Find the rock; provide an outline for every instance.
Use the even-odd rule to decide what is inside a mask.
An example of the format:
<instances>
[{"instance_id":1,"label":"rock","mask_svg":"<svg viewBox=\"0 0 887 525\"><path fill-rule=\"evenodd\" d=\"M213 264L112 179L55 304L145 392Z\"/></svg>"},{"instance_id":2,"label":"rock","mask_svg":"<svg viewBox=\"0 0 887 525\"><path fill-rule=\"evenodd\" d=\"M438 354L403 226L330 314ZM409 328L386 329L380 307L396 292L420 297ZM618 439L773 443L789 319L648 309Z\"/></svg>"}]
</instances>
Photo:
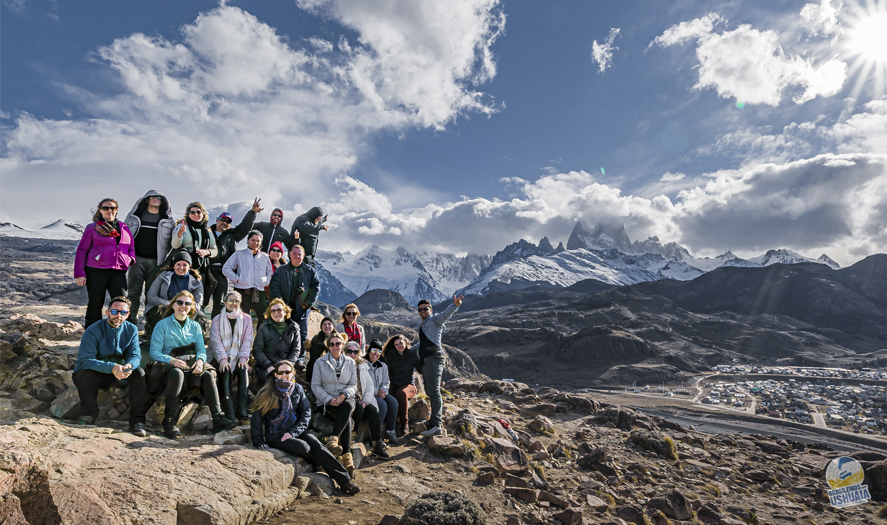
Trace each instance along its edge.
<instances>
[{"instance_id":1,"label":"rock","mask_svg":"<svg viewBox=\"0 0 887 525\"><path fill-rule=\"evenodd\" d=\"M536 439L532 439L527 447L529 452L534 453L539 452L545 449L544 445L540 441Z\"/></svg>"},{"instance_id":2,"label":"rock","mask_svg":"<svg viewBox=\"0 0 887 525\"><path fill-rule=\"evenodd\" d=\"M322 414L322 411L314 411L310 421L309 427L317 432L321 437L325 437L331 435L334 429L334 422Z\"/></svg>"},{"instance_id":3,"label":"rock","mask_svg":"<svg viewBox=\"0 0 887 525\"><path fill-rule=\"evenodd\" d=\"M196 403L191 402L184 405L181 409L179 415L178 421L176 426L181 430L186 428L198 411L199 405ZM222 444L221 442L216 444ZM232 444L230 443L224 443L227 444Z\"/></svg>"},{"instance_id":4,"label":"rock","mask_svg":"<svg viewBox=\"0 0 887 525\"><path fill-rule=\"evenodd\" d=\"M545 403L527 407L526 407L521 410L521 413L526 416L537 415L546 416L550 416L554 414L557 410L557 405L549 403Z\"/></svg>"},{"instance_id":5,"label":"rock","mask_svg":"<svg viewBox=\"0 0 887 525\"><path fill-rule=\"evenodd\" d=\"M207 406L202 406L191 420L191 429L195 432L202 432L212 428L212 420L210 411Z\"/></svg>"},{"instance_id":6,"label":"rock","mask_svg":"<svg viewBox=\"0 0 887 525\"><path fill-rule=\"evenodd\" d=\"M527 428L528 428L538 433L553 434L555 433L555 429L553 424L550 419L542 415L537 416L527 424Z\"/></svg>"},{"instance_id":7,"label":"rock","mask_svg":"<svg viewBox=\"0 0 887 525\"><path fill-rule=\"evenodd\" d=\"M874 501L887 501L887 460L876 463L870 465L867 461L863 464L865 475L864 483L868 485L871 496Z\"/></svg>"},{"instance_id":8,"label":"rock","mask_svg":"<svg viewBox=\"0 0 887 525\"><path fill-rule=\"evenodd\" d=\"M444 386L445 389L451 392L462 390L470 392L477 392L481 385L481 383L461 378L455 378L446 382Z\"/></svg>"},{"instance_id":9,"label":"rock","mask_svg":"<svg viewBox=\"0 0 887 525\"><path fill-rule=\"evenodd\" d=\"M484 472L480 474L476 479L476 483L480 486L487 486L492 485L495 481L495 475L491 472Z\"/></svg>"},{"instance_id":10,"label":"rock","mask_svg":"<svg viewBox=\"0 0 887 525\"><path fill-rule=\"evenodd\" d=\"M714 503L710 502L697 509L697 515L698 519L709 524L718 525L724 517L719 508Z\"/></svg>"},{"instance_id":11,"label":"rock","mask_svg":"<svg viewBox=\"0 0 887 525\"><path fill-rule=\"evenodd\" d=\"M71 388L55 398L51 405L50 410L53 416L62 419L75 419L79 417L81 413L80 397L77 388Z\"/></svg>"},{"instance_id":12,"label":"rock","mask_svg":"<svg viewBox=\"0 0 887 525\"><path fill-rule=\"evenodd\" d=\"M624 430L631 430L637 421L638 417L637 413L633 410L623 407L614 407L610 406L597 412L590 420L596 424L600 425L604 425L608 423L612 423L617 428Z\"/></svg>"},{"instance_id":13,"label":"rock","mask_svg":"<svg viewBox=\"0 0 887 525\"><path fill-rule=\"evenodd\" d=\"M602 499L597 496L590 494L586 495L586 501L588 505L592 508L597 511L603 511L609 508L609 505Z\"/></svg>"},{"instance_id":14,"label":"rock","mask_svg":"<svg viewBox=\"0 0 887 525\"><path fill-rule=\"evenodd\" d=\"M378 525L396 525L399 519L397 516L389 515L385 515L380 521Z\"/></svg>"},{"instance_id":15,"label":"rock","mask_svg":"<svg viewBox=\"0 0 887 525\"><path fill-rule=\"evenodd\" d=\"M361 464L367 455L367 451L365 445L361 442L354 442L351 449L352 455L352 459L356 469L360 468Z\"/></svg>"},{"instance_id":16,"label":"rock","mask_svg":"<svg viewBox=\"0 0 887 525\"><path fill-rule=\"evenodd\" d=\"M0 452L0 500L0 515L3 519L2 523L24 523L54 525L62 523L62 519L50 489L50 471L52 464L41 453L34 450L9 448L5 447Z\"/></svg>"},{"instance_id":17,"label":"rock","mask_svg":"<svg viewBox=\"0 0 887 525\"><path fill-rule=\"evenodd\" d=\"M652 498L647 502L646 506L663 512L667 517L680 520L692 519L692 512L689 500L682 494L675 489L669 492Z\"/></svg>"},{"instance_id":18,"label":"rock","mask_svg":"<svg viewBox=\"0 0 887 525\"><path fill-rule=\"evenodd\" d=\"M539 493L538 499L542 501L547 501L554 505L558 506L562 508L566 508L570 507L570 502L567 500L553 494L552 494L545 490L540 490Z\"/></svg>"},{"instance_id":19,"label":"rock","mask_svg":"<svg viewBox=\"0 0 887 525\"><path fill-rule=\"evenodd\" d=\"M782 457L788 457L791 455L791 451L777 444L766 441L755 441L756 446L766 453L771 454L778 455Z\"/></svg>"},{"instance_id":20,"label":"rock","mask_svg":"<svg viewBox=\"0 0 887 525\"><path fill-rule=\"evenodd\" d=\"M529 461L525 453L505 439L484 437L482 441L484 445L484 452L492 454L495 459L495 464L499 471L503 473L518 474L527 470Z\"/></svg>"},{"instance_id":21,"label":"rock","mask_svg":"<svg viewBox=\"0 0 887 525\"><path fill-rule=\"evenodd\" d=\"M443 456L450 457L460 457L464 454L459 440L452 437L441 435L429 437L426 442L431 450Z\"/></svg>"},{"instance_id":22,"label":"rock","mask_svg":"<svg viewBox=\"0 0 887 525\"><path fill-rule=\"evenodd\" d=\"M414 401L408 411L408 416L410 421L419 422L423 422L429 420L431 412L430 409L430 405L426 399L422 399L414 398Z\"/></svg>"},{"instance_id":23,"label":"rock","mask_svg":"<svg viewBox=\"0 0 887 525\"><path fill-rule=\"evenodd\" d=\"M754 481L763 482L775 482L775 478L769 473L765 471L761 470L753 470L745 473L748 478Z\"/></svg>"},{"instance_id":24,"label":"rock","mask_svg":"<svg viewBox=\"0 0 887 525\"><path fill-rule=\"evenodd\" d=\"M513 496L527 503L535 503L538 499L539 491L531 489L518 487L504 487L504 492Z\"/></svg>"},{"instance_id":25,"label":"rock","mask_svg":"<svg viewBox=\"0 0 887 525\"><path fill-rule=\"evenodd\" d=\"M462 409L454 417L452 423L453 425L461 435L477 435L478 431L478 422L471 410L467 409Z\"/></svg>"},{"instance_id":26,"label":"rock","mask_svg":"<svg viewBox=\"0 0 887 525\"><path fill-rule=\"evenodd\" d=\"M573 508L568 508L558 513L554 514L554 518L558 520L565 525L581 525L583 521L581 509Z\"/></svg>"},{"instance_id":27,"label":"rock","mask_svg":"<svg viewBox=\"0 0 887 525\"><path fill-rule=\"evenodd\" d=\"M216 434L213 438L214 445L242 445L248 442L247 436L243 429L239 428L234 428L232 429L223 431Z\"/></svg>"},{"instance_id":28,"label":"rock","mask_svg":"<svg viewBox=\"0 0 887 525\"><path fill-rule=\"evenodd\" d=\"M678 459L676 446L672 438L662 433L643 430L635 430L631 434L627 442L632 443L641 449L657 453L667 459L674 460Z\"/></svg>"},{"instance_id":29,"label":"rock","mask_svg":"<svg viewBox=\"0 0 887 525\"><path fill-rule=\"evenodd\" d=\"M307 473L300 476L309 480L307 491L313 495L318 496L324 494L328 497L333 495L336 487L334 482L328 475L317 473Z\"/></svg>"},{"instance_id":30,"label":"rock","mask_svg":"<svg viewBox=\"0 0 887 525\"><path fill-rule=\"evenodd\" d=\"M618 518L637 525L645 525L646 519L643 510L639 505L633 504L627 504L615 508L614 512Z\"/></svg>"}]
</instances>

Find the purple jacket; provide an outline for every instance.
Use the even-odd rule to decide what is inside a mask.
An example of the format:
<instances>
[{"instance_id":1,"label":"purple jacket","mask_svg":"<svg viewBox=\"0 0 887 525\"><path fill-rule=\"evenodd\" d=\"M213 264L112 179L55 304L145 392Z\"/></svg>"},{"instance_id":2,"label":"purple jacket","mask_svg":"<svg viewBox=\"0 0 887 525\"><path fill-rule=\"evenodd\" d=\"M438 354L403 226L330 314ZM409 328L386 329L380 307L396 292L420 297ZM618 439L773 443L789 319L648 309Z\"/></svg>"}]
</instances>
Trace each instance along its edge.
<instances>
[{"instance_id":1,"label":"purple jacket","mask_svg":"<svg viewBox=\"0 0 887 525\"><path fill-rule=\"evenodd\" d=\"M121 221L120 243L118 244L115 238L101 235L95 229L95 223L92 223L85 228L83 235L76 251L74 267L74 278L86 277L85 268L126 270L135 259L135 251L133 238L126 224Z\"/></svg>"}]
</instances>

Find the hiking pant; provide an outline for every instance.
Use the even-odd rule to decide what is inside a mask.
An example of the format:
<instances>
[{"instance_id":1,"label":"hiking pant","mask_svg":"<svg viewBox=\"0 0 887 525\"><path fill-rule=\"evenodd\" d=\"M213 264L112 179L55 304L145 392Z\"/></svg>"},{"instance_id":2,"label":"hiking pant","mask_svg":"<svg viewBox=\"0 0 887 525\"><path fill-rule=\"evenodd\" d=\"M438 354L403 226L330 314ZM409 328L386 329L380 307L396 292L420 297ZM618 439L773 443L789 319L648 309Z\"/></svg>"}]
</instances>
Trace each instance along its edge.
<instances>
[{"instance_id":1,"label":"hiking pant","mask_svg":"<svg viewBox=\"0 0 887 525\"><path fill-rule=\"evenodd\" d=\"M315 469L322 468L340 487L346 485L350 479L348 472L345 468L326 447L324 447L317 437L305 431L297 437L283 441L276 439L271 440L268 445L273 448L281 450L289 454L301 457L311 462Z\"/></svg>"},{"instance_id":2,"label":"hiking pant","mask_svg":"<svg viewBox=\"0 0 887 525\"><path fill-rule=\"evenodd\" d=\"M131 306L129 320L135 324L137 321L137 316L140 309L142 293L147 293L156 277L158 267L156 257L147 258L136 256L136 261L127 269L127 285L128 297L131 302Z\"/></svg>"},{"instance_id":3,"label":"hiking pant","mask_svg":"<svg viewBox=\"0 0 887 525\"><path fill-rule=\"evenodd\" d=\"M442 412L443 406L441 388L442 375L445 367L445 358L444 356L426 358L423 367L423 375L426 394L428 395L431 407L431 416L428 424L428 428L442 425Z\"/></svg>"},{"instance_id":4,"label":"hiking pant","mask_svg":"<svg viewBox=\"0 0 887 525\"><path fill-rule=\"evenodd\" d=\"M72 380L77 388L82 408L82 415L97 418L99 414L97 399L99 390L108 388L118 381L112 373L104 373L88 369L81 369L72 376ZM137 423L145 423L146 405L146 392L145 371L141 368L135 368L127 379L119 380L127 383L130 403L130 413L129 422L131 426Z\"/></svg>"},{"instance_id":5,"label":"hiking pant","mask_svg":"<svg viewBox=\"0 0 887 525\"><path fill-rule=\"evenodd\" d=\"M105 295L107 290L111 298L127 295L127 283L126 270L92 268L87 265L85 272L88 301L85 317L84 329L102 318L102 312L105 305Z\"/></svg>"}]
</instances>

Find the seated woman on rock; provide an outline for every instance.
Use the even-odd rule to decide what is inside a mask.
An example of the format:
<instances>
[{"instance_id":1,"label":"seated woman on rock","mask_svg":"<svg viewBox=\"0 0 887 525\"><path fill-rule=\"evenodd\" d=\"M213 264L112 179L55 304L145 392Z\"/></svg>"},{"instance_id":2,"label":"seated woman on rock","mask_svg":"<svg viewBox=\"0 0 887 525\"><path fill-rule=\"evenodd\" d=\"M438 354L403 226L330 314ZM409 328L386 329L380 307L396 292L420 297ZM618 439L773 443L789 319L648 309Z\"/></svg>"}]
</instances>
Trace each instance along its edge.
<instances>
[{"instance_id":1,"label":"seated woman on rock","mask_svg":"<svg viewBox=\"0 0 887 525\"><path fill-rule=\"evenodd\" d=\"M173 258L172 267L167 266L161 269L146 295L145 329L146 335L150 335L156 323L163 318L174 297L181 291L188 291L199 306L204 296L204 288L200 274L191 268L191 257L186 251L180 251ZM206 323L206 318L198 306L196 319L203 328Z\"/></svg>"},{"instance_id":2,"label":"seated woman on rock","mask_svg":"<svg viewBox=\"0 0 887 525\"><path fill-rule=\"evenodd\" d=\"M352 414L355 407L355 397L357 389L357 371L355 362L344 355L343 346L347 340L344 335L334 332L327 338L327 347L329 351L315 362L312 378L311 389L320 410L334 418L334 428L327 447L334 455L341 456L341 462L353 477L354 466L351 450Z\"/></svg>"},{"instance_id":3,"label":"seated woman on rock","mask_svg":"<svg viewBox=\"0 0 887 525\"><path fill-rule=\"evenodd\" d=\"M204 403L210 410L214 431L218 431L233 428L237 422L224 416L221 410L215 378L215 372L211 366L205 366L206 356L202 327L191 318L196 312L198 303L190 292L183 290L173 297L171 305L167 307L167 316L156 324L150 344L150 359L155 362L152 367L161 367L156 371L152 368L150 375L152 381L159 381L158 387L165 390L165 416L163 420L163 433L172 440L181 434L176 426L180 409L180 396L187 387L203 386Z\"/></svg>"},{"instance_id":4,"label":"seated woman on rock","mask_svg":"<svg viewBox=\"0 0 887 525\"><path fill-rule=\"evenodd\" d=\"M389 393L390 383L388 367L381 359L383 345L379 340L373 339L369 344L366 357L369 371L374 383L374 395L378 409L380 421L384 424L386 429L383 433L383 437L393 444L399 444L395 431L397 414L399 405L397 399Z\"/></svg>"},{"instance_id":5,"label":"seated woman on rock","mask_svg":"<svg viewBox=\"0 0 887 525\"><path fill-rule=\"evenodd\" d=\"M355 408L352 416L356 426L362 421L366 421L369 427L371 439L373 443L373 453L383 459L389 459L390 457L385 448L381 435L381 422L375 396L376 391L374 381L369 369L368 363L360 357L360 346L358 342L349 340L346 344L344 352L347 358L354 360L357 367L357 388Z\"/></svg>"},{"instance_id":6,"label":"seated woman on rock","mask_svg":"<svg viewBox=\"0 0 887 525\"><path fill-rule=\"evenodd\" d=\"M309 357L306 367L307 380L310 385L312 380L314 365L317 360L327 352L326 341L330 334L334 332L334 323L330 317L324 317L320 324L320 330L308 343L307 352Z\"/></svg>"},{"instance_id":7,"label":"seated woman on rock","mask_svg":"<svg viewBox=\"0 0 887 525\"><path fill-rule=\"evenodd\" d=\"M274 363L281 361L289 361L294 362L299 355L301 347L300 328L297 322L291 319L291 309L281 298L275 298L271 302L264 313L264 317L269 320L262 324L258 329L253 347L253 351L256 362L256 375L260 384L264 384L269 379L269 375L274 369Z\"/></svg>"},{"instance_id":8,"label":"seated woman on rock","mask_svg":"<svg viewBox=\"0 0 887 525\"><path fill-rule=\"evenodd\" d=\"M213 364L220 374L219 383L221 390L221 403L227 418L244 420L248 418L247 410L249 390L249 374L250 368L248 364L253 341L253 329L251 317L239 308L242 301L241 293L229 292L225 298L225 310L213 319L210 334L210 342L215 360ZM232 372L237 374L238 383L236 412L232 396Z\"/></svg>"},{"instance_id":9,"label":"seated woman on rock","mask_svg":"<svg viewBox=\"0 0 887 525\"><path fill-rule=\"evenodd\" d=\"M310 404L301 386L294 381L295 369L293 362L283 360L273 366L274 379L268 381L258 393L252 405L251 428L251 439L254 446L260 449L275 448L310 461L315 468L322 468L337 484L345 493L354 494L360 493L360 488L351 478L347 470L315 436L307 431L311 414Z\"/></svg>"},{"instance_id":10,"label":"seated woman on rock","mask_svg":"<svg viewBox=\"0 0 887 525\"><path fill-rule=\"evenodd\" d=\"M414 383L413 370L421 372L418 351L410 350L408 341L404 335L398 334L388 339L384 346L382 359L388 367L390 382L390 391L394 396L398 404L396 433L398 438L409 432L408 408L409 402L419 391Z\"/></svg>"}]
</instances>

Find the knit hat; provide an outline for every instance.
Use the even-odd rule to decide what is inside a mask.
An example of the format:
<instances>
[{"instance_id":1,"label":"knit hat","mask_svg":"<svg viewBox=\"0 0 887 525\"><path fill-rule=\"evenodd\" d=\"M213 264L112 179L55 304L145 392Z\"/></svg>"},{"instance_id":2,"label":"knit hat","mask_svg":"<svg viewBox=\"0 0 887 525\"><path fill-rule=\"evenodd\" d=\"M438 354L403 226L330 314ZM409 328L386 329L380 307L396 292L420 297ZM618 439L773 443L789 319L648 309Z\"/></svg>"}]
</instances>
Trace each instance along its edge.
<instances>
[{"instance_id":1,"label":"knit hat","mask_svg":"<svg viewBox=\"0 0 887 525\"><path fill-rule=\"evenodd\" d=\"M282 243L283 242L278 241L273 243L272 243L270 247L269 248L269 252L275 248L279 249L282 253L286 253L287 251L284 247Z\"/></svg>"},{"instance_id":2,"label":"knit hat","mask_svg":"<svg viewBox=\"0 0 887 525\"><path fill-rule=\"evenodd\" d=\"M173 261L173 265L180 261L185 261L191 266L193 265L192 260L188 252L183 250L179 252L174 256Z\"/></svg>"},{"instance_id":3,"label":"knit hat","mask_svg":"<svg viewBox=\"0 0 887 525\"><path fill-rule=\"evenodd\" d=\"M368 350L371 351L374 349L377 349L381 351L383 347L383 343L377 339L372 339L370 343L369 344Z\"/></svg>"}]
</instances>

